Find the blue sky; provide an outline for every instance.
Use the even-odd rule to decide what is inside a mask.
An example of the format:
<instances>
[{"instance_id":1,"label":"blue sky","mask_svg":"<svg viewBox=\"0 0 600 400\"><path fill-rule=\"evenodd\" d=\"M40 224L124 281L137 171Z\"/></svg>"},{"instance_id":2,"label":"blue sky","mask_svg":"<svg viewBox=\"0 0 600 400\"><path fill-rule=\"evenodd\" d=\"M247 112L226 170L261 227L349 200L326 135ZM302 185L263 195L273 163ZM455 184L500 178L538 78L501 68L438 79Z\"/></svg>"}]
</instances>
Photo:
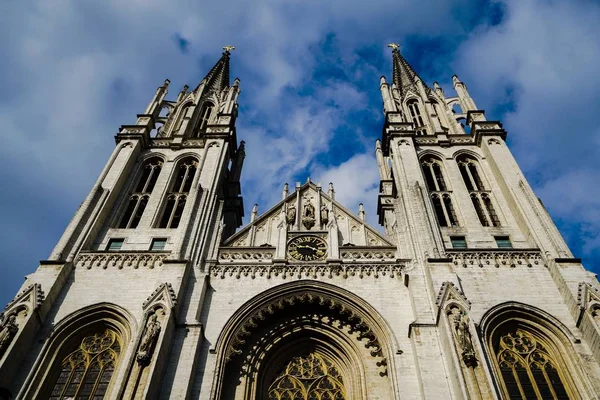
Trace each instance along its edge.
<instances>
[{"instance_id":1,"label":"blue sky","mask_svg":"<svg viewBox=\"0 0 600 400\"><path fill-rule=\"evenodd\" d=\"M241 78L239 137L247 142L247 158L241 179L247 215L256 201L263 212L279 198L283 184L307 180L335 183L337 198L353 210L363 201L370 222L375 224L378 177L373 153L374 141L381 134L382 104L378 88L380 75L391 76L391 57L388 42L401 42L404 55L428 84L436 80L449 91L452 73L457 73L488 118L501 120L509 134L509 144L530 182L554 218L576 256L582 257L587 268L600 273L600 191L598 183L600 135L600 82L597 71L600 60L600 4L593 1L509 0L499 1L436 0L414 1L384 0L373 3L355 0L222 1L216 2L150 0L86 2L74 0L49 0L28 2L7 1L0 3L0 57L3 61L0 70L0 118L4 140L0 148L1 218L4 233L0 246L3 264L0 282L0 304L10 301L23 281L49 253L96 178L114 146L113 137L120 125L134 122L164 78L171 78L171 99L186 82L193 88L220 56L222 45L233 44L232 76Z\"/></svg>"}]
</instances>

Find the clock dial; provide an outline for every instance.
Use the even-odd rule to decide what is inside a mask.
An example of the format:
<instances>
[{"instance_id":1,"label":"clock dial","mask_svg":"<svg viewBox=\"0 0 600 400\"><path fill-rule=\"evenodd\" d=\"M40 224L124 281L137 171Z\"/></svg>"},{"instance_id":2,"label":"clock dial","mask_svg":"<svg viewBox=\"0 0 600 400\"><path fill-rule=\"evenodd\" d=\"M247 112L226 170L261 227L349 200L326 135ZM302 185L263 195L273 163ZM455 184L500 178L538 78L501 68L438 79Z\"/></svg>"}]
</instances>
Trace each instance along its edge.
<instances>
[{"instance_id":1,"label":"clock dial","mask_svg":"<svg viewBox=\"0 0 600 400\"><path fill-rule=\"evenodd\" d=\"M301 236L294 238L289 242L288 249L288 255L292 258L301 261L312 261L324 259L327 254L327 245L324 239L317 236L310 236Z\"/></svg>"}]
</instances>

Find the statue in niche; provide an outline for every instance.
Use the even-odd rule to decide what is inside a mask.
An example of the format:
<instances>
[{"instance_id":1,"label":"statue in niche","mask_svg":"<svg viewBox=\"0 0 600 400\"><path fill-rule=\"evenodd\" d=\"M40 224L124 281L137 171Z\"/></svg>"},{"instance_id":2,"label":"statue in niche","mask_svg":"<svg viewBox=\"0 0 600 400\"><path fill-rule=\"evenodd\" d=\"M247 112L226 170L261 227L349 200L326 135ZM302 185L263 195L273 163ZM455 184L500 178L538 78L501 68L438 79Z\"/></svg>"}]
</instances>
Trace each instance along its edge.
<instances>
[{"instance_id":1,"label":"statue in niche","mask_svg":"<svg viewBox=\"0 0 600 400\"><path fill-rule=\"evenodd\" d=\"M18 326L16 322L16 316L13 314L8 317L4 322L0 331L0 356L2 356L10 344L13 338L18 331Z\"/></svg>"},{"instance_id":2,"label":"statue in niche","mask_svg":"<svg viewBox=\"0 0 600 400\"><path fill-rule=\"evenodd\" d=\"M155 345L161 330L161 326L157 319L156 312L150 316L143 336L141 342L138 352L137 357L136 357L139 364L144 366L149 364L152 354Z\"/></svg>"},{"instance_id":3,"label":"statue in niche","mask_svg":"<svg viewBox=\"0 0 600 400\"><path fill-rule=\"evenodd\" d=\"M475 355L475 352L471 334L469 328L469 319L466 313L455 307L450 311L453 317L454 329L454 333L461 351L461 354L464 364L470 367L475 367L477 364L477 359Z\"/></svg>"},{"instance_id":4,"label":"statue in niche","mask_svg":"<svg viewBox=\"0 0 600 400\"><path fill-rule=\"evenodd\" d=\"M296 219L296 208L292 205L288 207L286 214L286 222L288 225L292 225L295 223Z\"/></svg>"},{"instance_id":5,"label":"statue in niche","mask_svg":"<svg viewBox=\"0 0 600 400\"><path fill-rule=\"evenodd\" d=\"M329 210L328 210L326 205L322 205L320 215L321 219L321 223L324 227L325 226L327 225L329 221L329 216L328 218L329 212Z\"/></svg>"},{"instance_id":6,"label":"statue in niche","mask_svg":"<svg viewBox=\"0 0 600 400\"><path fill-rule=\"evenodd\" d=\"M308 200L304 206L302 222L306 229L310 230L315 224L315 209L314 207Z\"/></svg>"}]
</instances>

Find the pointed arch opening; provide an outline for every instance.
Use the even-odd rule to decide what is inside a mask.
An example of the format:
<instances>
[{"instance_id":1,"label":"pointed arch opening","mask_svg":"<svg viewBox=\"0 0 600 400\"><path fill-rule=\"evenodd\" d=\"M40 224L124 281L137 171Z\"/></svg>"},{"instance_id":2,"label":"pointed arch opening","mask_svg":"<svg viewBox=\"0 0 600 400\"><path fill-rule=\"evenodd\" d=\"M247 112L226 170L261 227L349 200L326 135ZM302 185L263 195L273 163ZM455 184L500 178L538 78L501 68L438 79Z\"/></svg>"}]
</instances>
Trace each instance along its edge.
<instances>
[{"instance_id":1,"label":"pointed arch opening","mask_svg":"<svg viewBox=\"0 0 600 400\"><path fill-rule=\"evenodd\" d=\"M394 398L394 382L392 377L388 377L387 366L393 340L386 327L381 326L376 312L367 314L362 306L365 301L346 298L342 289L318 281L299 281L270 289L244 305L227 323L217 342L218 358L212 397L221 398L282 400L329 399L339 400L376 397L385 398Z\"/></svg>"},{"instance_id":2,"label":"pointed arch opening","mask_svg":"<svg viewBox=\"0 0 600 400\"><path fill-rule=\"evenodd\" d=\"M407 101L406 105L410 113L412 121L414 125L415 129L417 135L426 135L427 133L426 127L423 118L418 100L413 98L413 99Z\"/></svg>"},{"instance_id":3,"label":"pointed arch opening","mask_svg":"<svg viewBox=\"0 0 600 400\"><path fill-rule=\"evenodd\" d=\"M580 390L583 385L581 372L573 361L574 351L571 343L574 339L560 322L543 311L527 305L511 302L496 307L486 313L481 322L486 348L497 386L503 398L512 399L553 399L558 400L576 398L582 398Z\"/></svg>"},{"instance_id":4,"label":"pointed arch opening","mask_svg":"<svg viewBox=\"0 0 600 400\"><path fill-rule=\"evenodd\" d=\"M214 108L214 104L210 101L205 101L202 105L200 110L197 128L194 132L194 137L199 137L202 133L206 132L206 130L210 122L213 112Z\"/></svg>"},{"instance_id":5,"label":"pointed arch opening","mask_svg":"<svg viewBox=\"0 0 600 400\"><path fill-rule=\"evenodd\" d=\"M445 181L443 172L442 161L436 157L431 155L427 155L421 158L421 166L437 220L440 226L445 227L451 227L458 226L458 220L452 202L451 194Z\"/></svg>"},{"instance_id":6,"label":"pointed arch opening","mask_svg":"<svg viewBox=\"0 0 600 400\"><path fill-rule=\"evenodd\" d=\"M132 317L119 307L108 303L101 303L77 311L58 323L47 339L41 354L36 363L36 369L20 394L25 398L69 399L70 398L93 399L109 397L115 397L119 388L117 372L126 366L124 360L134 326Z\"/></svg>"},{"instance_id":7,"label":"pointed arch opening","mask_svg":"<svg viewBox=\"0 0 600 400\"><path fill-rule=\"evenodd\" d=\"M118 228L123 229L133 229L137 227L142 217L158 178L163 165L163 160L159 157L152 157L143 163L139 177L130 195L118 224Z\"/></svg>"},{"instance_id":8,"label":"pointed arch opening","mask_svg":"<svg viewBox=\"0 0 600 400\"><path fill-rule=\"evenodd\" d=\"M159 228L176 228L179 226L188 197L192 187L198 166L198 160L193 157L187 157L178 163L175 170L175 174L172 178L170 186L158 225Z\"/></svg>"}]
</instances>

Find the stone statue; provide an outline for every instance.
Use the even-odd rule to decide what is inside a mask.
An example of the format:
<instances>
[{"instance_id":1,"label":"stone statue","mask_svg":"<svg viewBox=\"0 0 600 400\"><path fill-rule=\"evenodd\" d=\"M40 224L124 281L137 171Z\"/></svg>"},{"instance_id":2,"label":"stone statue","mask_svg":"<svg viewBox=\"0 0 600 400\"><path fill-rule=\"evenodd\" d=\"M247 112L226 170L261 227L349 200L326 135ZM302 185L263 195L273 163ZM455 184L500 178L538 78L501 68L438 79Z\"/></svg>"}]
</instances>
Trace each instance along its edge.
<instances>
[{"instance_id":1,"label":"stone statue","mask_svg":"<svg viewBox=\"0 0 600 400\"><path fill-rule=\"evenodd\" d=\"M321 215L321 224L323 225L327 225L329 221L328 215L329 213L329 209L328 211L327 206L323 205L321 208L320 217Z\"/></svg>"},{"instance_id":2,"label":"stone statue","mask_svg":"<svg viewBox=\"0 0 600 400\"><path fill-rule=\"evenodd\" d=\"M469 328L469 319L464 311L459 311L456 307L452 312L454 316L454 328L457 341L461 349L461 356L466 365L475 367L477 365L477 361L471 335Z\"/></svg>"},{"instance_id":3,"label":"stone statue","mask_svg":"<svg viewBox=\"0 0 600 400\"><path fill-rule=\"evenodd\" d=\"M0 331L0 356L2 356L10 344L13 338L18 331L18 326L16 322L16 315L10 315L4 322Z\"/></svg>"},{"instance_id":4,"label":"stone statue","mask_svg":"<svg viewBox=\"0 0 600 400\"><path fill-rule=\"evenodd\" d=\"M304 208L302 222L306 229L310 230L315 224L315 209L313 205L309 202L307 202L304 206Z\"/></svg>"},{"instance_id":5,"label":"stone statue","mask_svg":"<svg viewBox=\"0 0 600 400\"><path fill-rule=\"evenodd\" d=\"M148 365L151 358L154 347L160 333L161 329L160 323L158 322L156 314L152 314L149 319L138 351L137 358L138 363L142 365Z\"/></svg>"},{"instance_id":6,"label":"stone statue","mask_svg":"<svg viewBox=\"0 0 600 400\"><path fill-rule=\"evenodd\" d=\"M292 205L293 206L289 206L286 213L286 222L288 225L292 225L295 223L296 219L296 208Z\"/></svg>"}]
</instances>

